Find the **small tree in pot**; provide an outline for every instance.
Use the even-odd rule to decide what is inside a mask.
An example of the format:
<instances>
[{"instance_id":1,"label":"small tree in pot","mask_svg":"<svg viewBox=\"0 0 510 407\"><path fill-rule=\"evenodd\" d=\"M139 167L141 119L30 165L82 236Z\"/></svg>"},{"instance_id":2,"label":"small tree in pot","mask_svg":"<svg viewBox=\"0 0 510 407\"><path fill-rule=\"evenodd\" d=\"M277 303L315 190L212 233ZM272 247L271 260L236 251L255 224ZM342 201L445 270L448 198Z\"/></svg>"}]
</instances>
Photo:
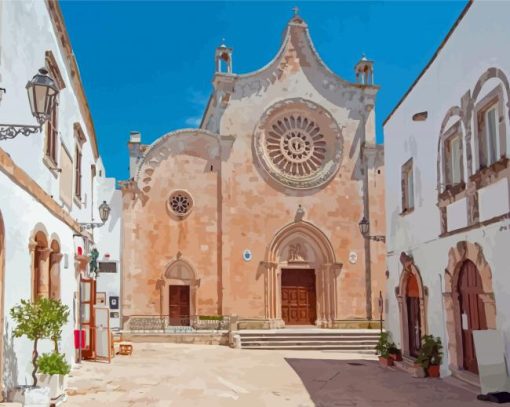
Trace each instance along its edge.
<instances>
[{"instance_id":1,"label":"small tree in pot","mask_svg":"<svg viewBox=\"0 0 510 407\"><path fill-rule=\"evenodd\" d=\"M41 299L34 302L26 300L21 300L21 303L11 308L10 313L11 317L16 325L13 331L13 337L18 338L24 336L33 341L32 361L33 367L32 375L33 381L33 386L37 387L37 377L36 375L38 367L37 363L38 353L37 347L39 340L49 337L51 332L49 322L50 307L49 300L45 299Z\"/></svg>"},{"instance_id":2,"label":"small tree in pot","mask_svg":"<svg viewBox=\"0 0 510 407\"><path fill-rule=\"evenodd\" d=\"M439 377L440 373L439 371L442 360L443 355L442 350L443 349L441 339L438 337L435 338L431 335L424 335L422 338L422 345L418 356L416 362L421 365L426 372L429 377Z\"/></svg>"},{"instance_id":3,"label":"small tree in pot","mask_svg":"<svg viewBox=\"0 0 510 407\"><path fill-rule=\"evenodd\" d=\"M393 366L393 359L389 356L391 348L395 346L391 341L390 332L382 332L379 338L378 343L375 348L379 357L379 361L382 366Z\"/></svg>"}]
</instances>

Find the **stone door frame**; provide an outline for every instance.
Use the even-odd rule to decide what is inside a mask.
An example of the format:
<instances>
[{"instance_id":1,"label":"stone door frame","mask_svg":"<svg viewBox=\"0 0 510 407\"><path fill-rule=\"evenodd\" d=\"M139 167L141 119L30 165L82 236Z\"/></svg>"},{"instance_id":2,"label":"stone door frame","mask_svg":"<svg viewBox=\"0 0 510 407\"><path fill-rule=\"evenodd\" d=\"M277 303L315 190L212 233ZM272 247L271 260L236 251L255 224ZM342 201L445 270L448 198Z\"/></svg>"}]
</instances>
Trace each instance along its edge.
<instances>
[{"instance_id":1,"label":"stone door frame","mask_svg":"<svg viewBox=\"0 0 510 407\"><path fill-rule=\"evenodd\" d=\"M285 326L282 316L281 292L282 288L281 279L283 269L315 269L316 305L317 319L315 325L319 327L329 328L333 326L337 313L337 281L342 265L341 263L337 263L332 245L327 237L321 230L311 223L301 220L289 224L280 229L273 237L266 252L266 260L260 263L264 277L265 309L265 317L269 322L270 328L281 328ZM306 258L298 259L284 258L284 251L289 251L289 245L296 240L313 248L314 254L314 259L310 261Z\"/></svg>"},{"instance_id":2,"label":"stone door frame","mask_svg":"<svg viewBox=\"0 0 510 407\"><path fill-rule=\"evenodd\" d=\"M455 247L450 248L448 255L448 264L445 270L445 291L443 295L446 314L446 327L449 340L447 348L449 357L449 368L453 371L463 370L463 361L464 357L463 352L462 329L458 285L459 279L462 266L466 260L470 260L477 268L482 280L483 294L478 295L484 304L488 329L496 329L496 307L494 294L492 284L492 274L491 269L485 258L482 247L477 243L473 243L465 241L459 241Z\"/></svg>"},{"instance_id":3,"label":"stone door frame","mask_svg":"<svg viewBox=\"0 0 510 407\"><path fill-rule=\"evenodd\" d=\"M196 315L197 309L197 290L200 285L200 279L198 279L194 267L187 261L179 257L165 266L165 270L158 282L158 287L160 291L160 317L169 314L170 305L169 290L170 285L179 286L190 286L190 317Z\"/></svg>"},{"instance_id":4,"label":"stone door frame","mask_svg":"<svg viewBox=\"0 0 510 407\"><path fill-rule=\"evenodd\" d=\"M418 284L420 315L420 330L421 336L426 335L428 331L427 326L427 317L426 313L428 300L428 291L427 287L423 285L423 281L420 273L417 267L415 266L413 258L402 252L400 258L401 263L403 267L403 271L400 276L399 284L395 291L399 307L400 321L401 343L402 351L405 355L410 356L408 319L407 298L407 284L410 276L413 275L415 277Z\"/></svg>"}]
</instances>

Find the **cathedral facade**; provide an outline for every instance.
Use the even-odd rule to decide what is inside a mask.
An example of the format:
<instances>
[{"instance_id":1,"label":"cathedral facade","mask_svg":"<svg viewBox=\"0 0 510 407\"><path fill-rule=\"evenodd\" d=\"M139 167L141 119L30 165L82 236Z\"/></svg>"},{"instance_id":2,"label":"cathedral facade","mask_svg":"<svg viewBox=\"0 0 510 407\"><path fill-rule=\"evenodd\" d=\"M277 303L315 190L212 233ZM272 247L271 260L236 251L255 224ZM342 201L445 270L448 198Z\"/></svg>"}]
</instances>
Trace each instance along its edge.
<instances>
[{"instance_id":1,"label":"cathedral facade","mask_svg":"<svg viewBox=\"0 0 510 407\"><path fill-rule=\"evenodd\" d=\"M292 325L315 325L321 327L367 327L379 317L380 298L384 297L385 275L385 245L383 240L370 237L385 232L383 147L375 144L375 99L378 89L373 83L373 64L363 57L355 67L357 81L352 83L340 78L325 66L314 48L305 22L296 14L287 25L279 52L267 66L253 73L235 74L232 69L232 50L223 44L215 52L217 71L213 80L213 90L199 128L172 131L149 145L142 144L140 133L132 133L130 139L130 180L123 182L123 272L121 288L124 328L129 330L129 322L138 316L163 316L169 325L188 325L191 316L237 316L240 327L275 328ZM371 230L362 235L359 224L361 219L368 220Z\"/></svg>"}]
</instances>

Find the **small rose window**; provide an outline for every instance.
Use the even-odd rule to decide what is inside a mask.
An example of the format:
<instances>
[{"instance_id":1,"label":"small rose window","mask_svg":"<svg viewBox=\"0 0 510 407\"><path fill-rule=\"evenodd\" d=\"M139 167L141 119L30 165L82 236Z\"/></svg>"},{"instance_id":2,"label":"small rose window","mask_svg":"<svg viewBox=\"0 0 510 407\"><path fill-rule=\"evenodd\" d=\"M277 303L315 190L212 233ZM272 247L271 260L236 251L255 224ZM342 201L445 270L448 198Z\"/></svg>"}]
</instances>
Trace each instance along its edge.
<instances>
[{"instance_id":1,"label":"small rose window","mask_svg":"<svg viewBox=\"0 0 510 407\"><path fill-rule=\"evenodd\" d=\"M169 199L169 204L170 208L175 215L182 217L187 215L190 211L193 205L193 201L190 195L184 191L180 190L172 193Z\"/></svg>"}]
</instances>

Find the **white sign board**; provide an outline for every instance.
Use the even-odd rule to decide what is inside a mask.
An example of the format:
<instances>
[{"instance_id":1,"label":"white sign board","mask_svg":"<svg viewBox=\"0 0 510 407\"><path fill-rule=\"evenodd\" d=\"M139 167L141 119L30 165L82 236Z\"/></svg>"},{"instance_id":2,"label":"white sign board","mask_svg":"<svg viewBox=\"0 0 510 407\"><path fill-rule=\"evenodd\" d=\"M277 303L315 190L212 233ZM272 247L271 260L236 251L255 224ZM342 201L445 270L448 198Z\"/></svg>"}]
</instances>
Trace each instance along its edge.
<instances>
[{"instance_id":1,"label":"white sign board","mask_svg":"<svg viewBox=\"0 0 510 407\"><path fill-rule=\"evenodd\" d=\"M486 394L490 392L497 392L510 391L510 381L507 374L505 359L504 342L500 331L496 330L473 330L473 337L478 365L481 393Z\"/></svg>"}]
</instances>

